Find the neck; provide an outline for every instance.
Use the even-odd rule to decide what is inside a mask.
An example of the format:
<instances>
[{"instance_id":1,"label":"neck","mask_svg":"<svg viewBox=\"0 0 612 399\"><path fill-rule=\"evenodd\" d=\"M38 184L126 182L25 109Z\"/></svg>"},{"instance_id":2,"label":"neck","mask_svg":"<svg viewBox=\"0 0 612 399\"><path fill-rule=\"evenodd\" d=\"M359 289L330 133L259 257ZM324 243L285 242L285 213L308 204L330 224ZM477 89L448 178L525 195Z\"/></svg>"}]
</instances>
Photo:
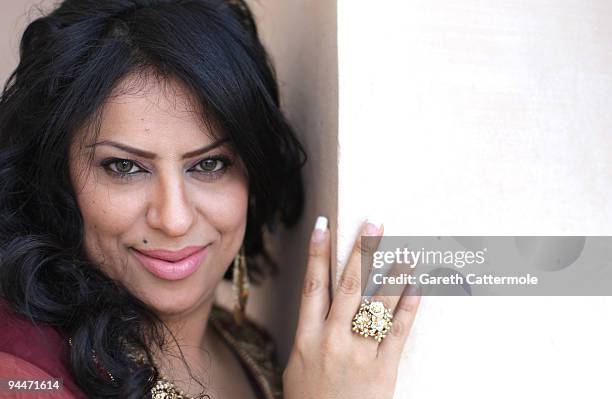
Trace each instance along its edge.
<instances>
[{"instance_id":1,"label":"neck","mask_svg":"<svg viewBox=\"0 0 612 399\"><path fill-rule=\"evenodd\" d=\"M196 308L180 314L166 315L161 315L160 318L165 324L166 330L165 332L168 336L167 342L171 348L178 343L182 348L198 348L203 344L206 333L211 310L214 301L212 297L199 304Z\"/></svg>"},{"instance_id":2,"label":"neck","mask_svg":"<svg viewBox=\"0 0 612 399\"><path fill-rule=\"evenodd\" d=\"M215 296L211 296L192 310L180 314L166 315L160 315L161 320L165 323L164 331L166 345L162 353L154 353L155 360L162 375L188 389L197 385L191 376L204 376L208 374L210 365L213 361L214 333L207 326Z\"/></svg>"}]
</instances>

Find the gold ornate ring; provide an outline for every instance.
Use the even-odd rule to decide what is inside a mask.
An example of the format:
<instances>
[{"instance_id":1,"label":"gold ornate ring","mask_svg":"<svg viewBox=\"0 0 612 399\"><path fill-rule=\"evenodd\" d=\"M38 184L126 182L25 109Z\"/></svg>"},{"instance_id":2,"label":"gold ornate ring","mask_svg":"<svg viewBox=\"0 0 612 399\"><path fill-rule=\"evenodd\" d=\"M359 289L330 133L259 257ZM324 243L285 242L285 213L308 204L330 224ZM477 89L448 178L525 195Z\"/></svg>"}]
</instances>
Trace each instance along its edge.
<instances>
[{"instance_id":1,"label":"gold ornate ring","mask_svg":"<svg viewBox=\"0 0 612 399\"><path fill-rule=\"evenodd\" d=\"M385 307L383 303L378 301L369 302L366 298L361 305L354 318L352 323L353 327L352 330L357 333L365 337L371 336L378 342L380 343L390 329L392 324L391 320L393 316L391 310Z\"/></svg>"}]
</instances>

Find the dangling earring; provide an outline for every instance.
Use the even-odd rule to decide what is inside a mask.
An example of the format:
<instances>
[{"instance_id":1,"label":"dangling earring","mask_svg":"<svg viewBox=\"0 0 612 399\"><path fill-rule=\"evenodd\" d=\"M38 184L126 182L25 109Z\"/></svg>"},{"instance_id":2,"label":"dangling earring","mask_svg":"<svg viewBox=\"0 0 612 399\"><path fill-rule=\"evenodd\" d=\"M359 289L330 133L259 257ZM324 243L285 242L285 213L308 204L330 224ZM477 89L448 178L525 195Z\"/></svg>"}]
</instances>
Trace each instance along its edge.
<instances>
[{"instance_id":1,"label":"dangling earring","mask_svg":"<svg viewBox=\"0 0 612 399\"><path fill-rule=\"evenodd\" d=\"M233 263L233 290L235 303L233 313L236 324L241 326L245 317L245 309L249 293L249 280L247 270L247 264L243 246L241 246L239 252L236 256Z\"/></svg>"}]
</instances>

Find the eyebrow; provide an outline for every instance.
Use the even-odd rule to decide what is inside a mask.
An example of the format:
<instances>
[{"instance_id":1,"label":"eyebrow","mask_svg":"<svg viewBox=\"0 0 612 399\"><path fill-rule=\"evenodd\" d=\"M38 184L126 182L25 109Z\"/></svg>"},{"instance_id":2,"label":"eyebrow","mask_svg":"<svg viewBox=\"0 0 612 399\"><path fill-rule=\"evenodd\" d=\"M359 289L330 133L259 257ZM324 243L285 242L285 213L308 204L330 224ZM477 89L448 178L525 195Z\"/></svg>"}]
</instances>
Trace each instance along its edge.
<instances>
[{"instance_id":1,"label":"eyebrow","mask_svg":"<svg viewBox=\"0 0 612 399\"><path fill-rule=\"evenodd\" d=\"M150 152L140 149L129 146L115 141L109 140L104 140L99 142L92 144L86 146L86 148L95 147L105 145L111 146L132 154L148 159L154 159L158 156L154 153ZM206 146L196 150L183 154L182 159L191 158L203 154L212 150L220 146L229 141L229 138L223 138Z\"/></svg>"}]
</instances>

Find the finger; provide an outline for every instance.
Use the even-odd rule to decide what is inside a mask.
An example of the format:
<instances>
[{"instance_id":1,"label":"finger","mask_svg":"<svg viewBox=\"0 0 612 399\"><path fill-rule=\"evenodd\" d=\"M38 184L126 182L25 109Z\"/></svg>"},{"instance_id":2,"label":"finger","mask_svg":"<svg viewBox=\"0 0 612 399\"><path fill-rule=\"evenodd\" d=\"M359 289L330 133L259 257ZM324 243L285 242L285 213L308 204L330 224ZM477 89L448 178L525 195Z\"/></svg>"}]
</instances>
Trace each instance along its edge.
<instances>
[{"instance_id":1,"label":"finger","mask_svg":"<svg viewBox=\"0 0 612 399\"><path fill-rule=\"evenodd\" d=\"M406 286L401 278L404 273L406 266L395 261L390 267L379 268L375 269L370 277L375 285L379 287L373 296L369 299L370 303L380 302L393 314L396 307ZM378 350L379 343L374 339L370 339L371 344L367 345L376 357ZM382 335L383 340L389 333L388 331Z\"/></svg>"},{"instance_id":2,"label":"finger","mask_svg":"<svg viewBox=\"0 0 612 399\"><path fill-rule=\"evenodd\" d=\"M380 286L374 295L370 298L370 302L382 302L385 307L393 313L401 297L401 295L407 284L395 284L385 283ZM402 272L404 268L396 262L395 262L392 267L390 272L380 274L388 279L400 279ZM388 281L390 280L383 280Z\"/></svg>"},{"instance_id":3,"label":"finger","mask_svg":"<svg viewBox=\"0 0 612 399\"><path fill-rule=\"evenodd\" d=\"M385 339L379 344L377 358L381 359L385 363L397 364L400 360L401 356L406 340L410 333L421 301L420 288L416 285L410 285L397 304L392 321L391 330L387 333Z\"/></svg>"},{"instance_id":4,"label":"finger","mask_svg":"<svg viewBox=\"0 0 612 399\"><path fill-rule=\"evenodd\" d=\"M330 301L329 294L330 254L330 247L331 241L327 218L320 216L317 219L309 244L309 254L302 292L299 315L298 326L298 331L306 332L313 329L319 331L327 315Z\"/></svg>"},{"instance_id":5,"label":"finger","mask_svg":"<svg viewBox=\"0 0 612 399\"><path fill-rule=\"evenodd\" d=\"M360 235L356 239L348 261L336 288L328 319L330 322L351 327L351 321L360 305L362 298L361 265L362 260L371 266L373 253L377 248L384 230L384 227L371 222L367 222L362 225L361 234L367 236L373 236L373 239L362 240ZM349 327L346 331L350 331Z\"/></svg>"},{"instance_id":6,"label":"finger","mask_svg":"<svg viewBox=\"0 0 612 399\"><path fill-rule=\"evenodd\" d=\"M385 306L393 312L397 304L407 288L409 280L414 273L415 268L408 263L404 263L397 259L390 267L380 267L374 270L370 278L371 280L378 288L370 300L382 302ZM402 248L406 248L408 244L404 244Z\"/></svg>"}]
</instances>

